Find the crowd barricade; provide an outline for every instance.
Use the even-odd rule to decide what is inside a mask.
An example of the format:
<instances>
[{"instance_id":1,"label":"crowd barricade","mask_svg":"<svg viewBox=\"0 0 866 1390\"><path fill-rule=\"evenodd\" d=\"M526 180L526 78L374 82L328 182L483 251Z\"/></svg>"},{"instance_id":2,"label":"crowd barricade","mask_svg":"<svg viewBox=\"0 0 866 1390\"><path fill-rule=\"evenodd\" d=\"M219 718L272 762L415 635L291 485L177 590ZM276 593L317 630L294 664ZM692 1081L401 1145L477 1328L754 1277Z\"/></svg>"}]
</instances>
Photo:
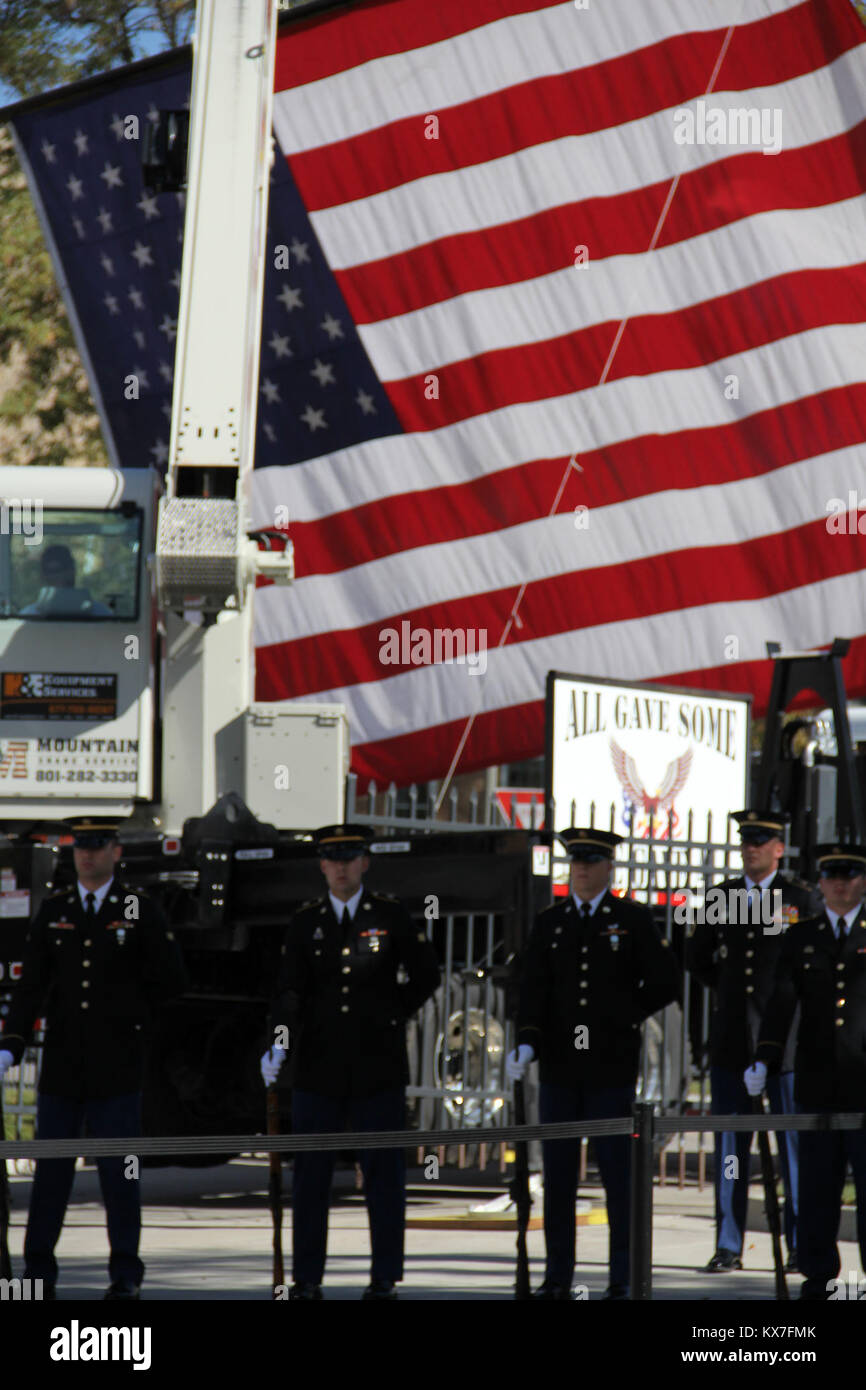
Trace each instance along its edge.
<instances>
[{"instance_id":1,"label":"crowd barricade","mask_svg":"<svg viewBox=\"0 0 866 1390\"><path fill-rule=\"evenodd\" d=\"M632 1142L630 1261L632 1301L646 1301L652 1299L652 1249L654 1146L656 1135L706 1131L823 1131L860 1129L866 1126L866 1113L779 1114L659 1117L650 1102L636 1102L631 1117L540 1125L479 1127L474 1140L479 1143L547 1141L630 1135ZM329 1150L343 1151L395 1147L433 1149L454 1141L452 1130L403 1131L351 1132L292 1135L175 1136L128 1138L103 1138L5 1141L0 1144L0 1161L79 1156L83 1144L90 1158L113 1155L145 1157L149 1155L216 1154L268 1151L281 1154Z\"/></svg>"}]
</instances>

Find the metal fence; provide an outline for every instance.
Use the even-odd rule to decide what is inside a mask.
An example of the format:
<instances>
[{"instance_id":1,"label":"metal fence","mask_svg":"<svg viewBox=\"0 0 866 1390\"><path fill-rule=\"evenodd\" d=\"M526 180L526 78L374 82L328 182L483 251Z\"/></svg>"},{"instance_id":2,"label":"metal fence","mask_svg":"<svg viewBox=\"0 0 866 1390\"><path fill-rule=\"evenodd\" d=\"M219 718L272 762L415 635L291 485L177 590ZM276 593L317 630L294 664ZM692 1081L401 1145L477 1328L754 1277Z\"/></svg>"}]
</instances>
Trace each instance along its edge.
<instances>
[{"instance_id":1,"label":"metal fence","mask_svg":"<svg viewBox=\"0 0 866 1390\"><path fill-rule=\"evenodd\" d=\"M41 1046L37 1045L26 1050L20 1066L11 1075L7 1075L2 1083L2 1105L5 1133L0 1138L29 1140L36 1136L36 1095L41 1059ZM32 1166L32 1160L15 1160L21 1171L29 1171ZM41 1034L37 1033L35 1042L41 1044Z\"/></svg>"}]
</instances>

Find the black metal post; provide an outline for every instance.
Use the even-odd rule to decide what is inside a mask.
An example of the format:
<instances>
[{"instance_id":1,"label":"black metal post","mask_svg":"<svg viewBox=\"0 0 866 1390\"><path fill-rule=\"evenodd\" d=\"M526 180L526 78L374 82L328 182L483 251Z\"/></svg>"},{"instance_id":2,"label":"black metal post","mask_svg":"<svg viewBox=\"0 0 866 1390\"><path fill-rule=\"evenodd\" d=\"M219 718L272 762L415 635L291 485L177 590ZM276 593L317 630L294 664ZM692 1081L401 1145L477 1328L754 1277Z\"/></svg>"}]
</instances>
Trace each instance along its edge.
<instances>
[{"instance_id":1,"label":"black metal post","mask_svg":"<svg viewBox=\"0 0 866 1390\"><path fill-rule=\"evenodd\" d=\"M630 1233L630 1272L631 1300L646 1301L652 1299L652 1233L653 1199L654 1120L652 1102L636 1102L633 1106L634 1125L631 1146L631 1210Z\"/></svg>"}]
</instances>

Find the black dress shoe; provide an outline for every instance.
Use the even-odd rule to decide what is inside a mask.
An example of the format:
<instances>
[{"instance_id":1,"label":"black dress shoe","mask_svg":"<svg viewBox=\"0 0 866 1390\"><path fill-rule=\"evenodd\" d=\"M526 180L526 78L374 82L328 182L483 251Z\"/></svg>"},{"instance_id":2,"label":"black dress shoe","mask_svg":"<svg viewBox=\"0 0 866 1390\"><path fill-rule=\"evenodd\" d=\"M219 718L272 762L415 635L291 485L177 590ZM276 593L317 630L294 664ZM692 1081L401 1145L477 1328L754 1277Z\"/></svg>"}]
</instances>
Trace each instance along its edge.
<instances>
[{"instance_id":1,"label":"black dress shoe","mask_svg":"<svg viewBox=\"0 0 866 1390\"><path fill-rule=\"evenodd\" d=\"M810 1280L806 1280L801 1288L799 1296L801 1301L829 1301L830 1297L830 1293L826 1286L822 1286Z\"/></svg>"},{"instance_id":2,"label":"black dress shoe","mask_svg":"<svg viewBox=\"0 0 866 1390\"><path fill-rule=\"evenodd\" d=\"M705 1267L705 1272L726 1272L742 1269L742 1261L739 1255L732 1251L720 1247Z\"/></svg>"},{"instance_id":3,"label":"black dress shoe","mask_svg":"<svg viewBox=\"0 0 866 1390\"><path fill-rule=\"evenodd\" d=\"M796 1251L791 1251L788 1255L786 1263L784 1268L786 1273L798 1273L799 1271L798 1260Z\"/></svg>"},{"instance_id":4,"label":"black dress shoe","mask_svg":"<svg viewBox=\"0 0 866 1390\"><path fill-rule=\"evenodd\" d=\"M385 1280L372 1280L362 1295L362 1301L395 1301L398 1296L393 1282Z\"/></svg>"},{"instance_id":5,"label":"black dress shoe","mask_svg":"<svg viewBox=\"0 0 866 1390\"><path fill-rule=\"evenodd\" d=\"M613 1284L608 1287L603 1296L603 1300L617 1300L615 1301L630 1300L629 1288L625 1285Z\"/></svg>"},{"instance_id":6,"label":"black dress shoe","mask_svg":"<svg viewBox=\"0 0 866 1390\"><path fill-rule=\"evenodd\" d=\"M104 1301L131 1301L140 1299L140 1287L128 1280L116 1280L111 1283L104 1297Z\"/></svg>"},{"instance_id":7,"label":"black dress shoe","mask_svg":"<svg viewBox=\"0 0 866 1390\"><path fill-rule=\"evenodd\" d=\"M574 1301L574 1296L569 1285L558 1284L545 1280L531 1295L532 1300L543 1300Z\"/></svg>"},{"instance_id":8,"label":"black dress shoe","mask_svg":"<svg viewBox=\"0 0 866 1390\"><path fill-rule=\"evenodd\" d=\"M288 1296L290 1300L322 1300L323 1296L321 1286L317 1284L311 1283L295 1282L290 1290Z\"/></svg>"}]
</instances>

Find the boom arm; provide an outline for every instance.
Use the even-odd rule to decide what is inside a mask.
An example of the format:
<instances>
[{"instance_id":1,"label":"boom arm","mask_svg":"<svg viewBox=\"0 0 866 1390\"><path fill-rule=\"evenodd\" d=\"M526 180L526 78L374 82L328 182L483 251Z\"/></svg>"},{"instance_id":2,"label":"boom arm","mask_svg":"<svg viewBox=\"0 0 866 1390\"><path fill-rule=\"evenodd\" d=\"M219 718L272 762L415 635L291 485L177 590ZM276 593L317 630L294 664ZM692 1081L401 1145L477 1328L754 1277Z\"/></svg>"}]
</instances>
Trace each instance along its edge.
<instances>
[{"instance_id":1,"label":"boom arm","mask_svg":"<svg viewBox=\"0 0 866 1390\"><path fill-rule=\"evenodd\" d=\"M245 480L253 465L265 258L277 13L275 0L198 0L192 85L187 198L166 496L160 502L155 563L158 605L165 610L195 609L207 614L244 609L257 572L285 584L294 578L291 543L282 550L260 551L248 534Z\"/></svg>"}]
</instances>

